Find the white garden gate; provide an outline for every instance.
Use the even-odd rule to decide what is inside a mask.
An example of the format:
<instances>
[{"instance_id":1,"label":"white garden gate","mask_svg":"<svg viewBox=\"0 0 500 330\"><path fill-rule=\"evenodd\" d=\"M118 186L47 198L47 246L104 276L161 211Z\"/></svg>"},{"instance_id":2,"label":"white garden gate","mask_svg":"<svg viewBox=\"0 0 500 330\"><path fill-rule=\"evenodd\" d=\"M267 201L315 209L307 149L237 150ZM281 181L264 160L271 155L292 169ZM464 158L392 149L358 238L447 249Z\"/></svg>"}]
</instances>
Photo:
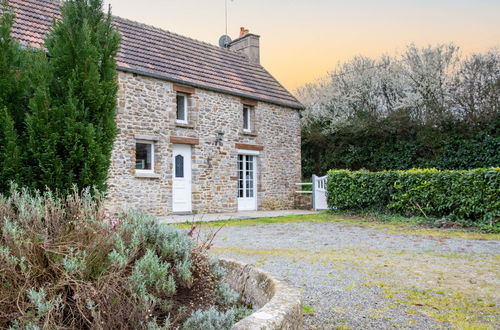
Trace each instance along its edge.
<instances>
[{"instance_id":1,"label":"white garden gate","mask_svg":"<svg viewBox=\"0 0 500 330\"><path fill-rule=\"evenodd\" d=\"M312 190L302 190L296 191L296 193L303 194L312 194L312 205L314 210L324 210L328 209L326 194L326 190L327 176L319 177L313 174L312 178L312 182L298 183L295 185L300 186L312 186Z\"/></svg>"},{"instance_id":2,"label":"white garden gate","mask_svg":"<svg viewBox=\"0 0 500 330\"><path fill-rule=\"evenodd\" d=\"M313 197L313 209L316 210L323 210L328 209L326 194L326 190L327 176L319 177L313 174L312 178L313 194L312 199Z\"/></svg>"}]
</instances>

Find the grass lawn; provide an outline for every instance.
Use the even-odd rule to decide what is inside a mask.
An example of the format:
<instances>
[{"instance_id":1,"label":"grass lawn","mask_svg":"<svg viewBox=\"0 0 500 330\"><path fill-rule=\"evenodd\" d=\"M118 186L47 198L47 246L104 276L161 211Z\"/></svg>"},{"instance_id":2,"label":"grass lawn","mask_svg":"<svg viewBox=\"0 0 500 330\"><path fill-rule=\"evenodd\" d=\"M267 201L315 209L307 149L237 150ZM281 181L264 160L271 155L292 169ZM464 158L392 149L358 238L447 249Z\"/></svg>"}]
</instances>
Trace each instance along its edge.
<instances>
[{"instance_id":1,"label":"grass lawn","mask_svg":"<svg viewBox=\"0 0 500 330\"><path fill-rule=\"evenodd\" d=\"M398 217L382 217L383 221L378 219L343 215L337 215L326 212L312 215L295 215L279 217L267 218L228 220L209 222L201 222L197 223L198 228L209 227L236 226L250 226L268 224L302 222L317 222L344 223L361 227L379 229L393 233L408 234L448 238L459 238L483 240L500 240L500 234L494 233L483 233L465 229L452 229L434 228L428 227L418 224L414 219ZM192 223L184 223L175 225L182 228L190 228Z\"/></svg>"}]
</instances>

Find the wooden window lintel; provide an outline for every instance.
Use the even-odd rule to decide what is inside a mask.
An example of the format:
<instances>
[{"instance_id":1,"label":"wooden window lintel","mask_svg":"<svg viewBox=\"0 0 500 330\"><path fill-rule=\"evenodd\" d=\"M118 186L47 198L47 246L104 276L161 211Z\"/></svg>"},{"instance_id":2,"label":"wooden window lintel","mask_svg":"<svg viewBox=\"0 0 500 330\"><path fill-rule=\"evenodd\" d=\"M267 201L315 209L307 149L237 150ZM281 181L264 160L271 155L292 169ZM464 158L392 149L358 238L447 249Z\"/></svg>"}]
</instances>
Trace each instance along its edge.
<instances>
[{"instance_id":1,"label":"wooden window lintel","mask_svg":"<svg viewBox=\"0 0 500 330\"><path fill-rule=\"evenodd\" d=\"M177 84L173 84L173 90L177 92L188 94L195 94L195 88L193 87L182 85Z\"/></svg>"},{"instance_id":2,"label":"wooden window lintel","mask_svg":"<svg viewBox=\"0 0 500 330\"><path fill-rule=\"evenodd\" d=\"M237 149L248 150L260 151L264 150L264 146L259 145L245 144L240 143L236 143L235 146Z\"/></svg>"},{"instance_id":3,"label":"wooden window lintel","mask_svg":"<svg viewBox=\"0 0 500 330\"><path fill-rule=\"evenodd\" d=\"M245 98L241 98L241 104L248 106L253 107L257 106L257 101L255 100Z\"/></svg>"},{"instance_id":4,"label":"wooden window lintel","mask_svg":"<svg viewBox=\"0 0 500 330\"><path fill-rule=\"evenodd\" d=\"M197 145L199 144L199 140L198 138L180 137L171 136L170 138L170 142L176 144L182 144Z\"/></svg>"}]
</instances>

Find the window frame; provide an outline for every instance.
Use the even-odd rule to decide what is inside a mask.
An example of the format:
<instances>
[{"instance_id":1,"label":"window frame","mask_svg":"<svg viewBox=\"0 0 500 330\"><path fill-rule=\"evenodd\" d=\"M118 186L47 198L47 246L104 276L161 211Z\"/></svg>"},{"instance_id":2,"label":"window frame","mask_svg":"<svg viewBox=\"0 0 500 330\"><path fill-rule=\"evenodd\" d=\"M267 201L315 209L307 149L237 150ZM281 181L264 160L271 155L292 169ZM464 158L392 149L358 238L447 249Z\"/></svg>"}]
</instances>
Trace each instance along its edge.
<instances>
[{"instance_id":1,"label":"window frame","mask_svg":"<svg viewBox=\"0 0 500 330\"><path fill-rule=\"evenodd\" d=\"M247 105L243 105L243 109L242 113L243 117L243 131L246 132L252 132L252 115L253 107ZM245 121L245 118L245 108L247 111L247 117Z\"/></svg>"},{"instance_id":2,"label":"window frame","mask_svg":"<svg viewBox=\"0 0 500 330\"><path fill-rule=\"evenodd\" d=\"M253 154L249 154L239 153L238 156L237 184L237 198L256 198L257 190L257 156ZM246 177L251 173L251 178ZM249 164L251 164L252 168L248 168ZM251 193L251 196L247 196ZM251 185L248 184L251 183Z\"/></svg>"},{"instance_id":3,"label":"window frame","mask_svg":"<svg viewBox=\"0 0 500 330\"><path fill-rule=\"evenodd\" d=\"M176 123L184 124L188 124L188 102L189 94L178 92L176 92ZM178 107L179 109L178 101L178 97L180 96L184 98L184 119L178 119Z\"/></svg>"},{"instance_id":4,"label":"window frame","mask_svg":"<svg viewBox=\"0 0 500 330\"><path fill-rule=\"evenodd\" d=\"M155 169L155 141L147 140L137 140L135 141L136 159L136 163L137 161L137 144L147 144L151 145L151 169L139 169L135 168L136 174L154 174L155 172L154 167Z\"/></svg>"}]
</instances>

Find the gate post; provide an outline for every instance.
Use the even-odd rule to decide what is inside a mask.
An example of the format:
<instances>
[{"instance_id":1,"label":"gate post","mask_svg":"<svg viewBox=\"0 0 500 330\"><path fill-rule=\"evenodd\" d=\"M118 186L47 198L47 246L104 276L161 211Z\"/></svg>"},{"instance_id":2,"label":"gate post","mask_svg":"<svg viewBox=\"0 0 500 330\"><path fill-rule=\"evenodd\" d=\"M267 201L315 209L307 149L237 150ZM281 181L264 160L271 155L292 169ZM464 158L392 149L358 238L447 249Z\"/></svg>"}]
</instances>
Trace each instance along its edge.
<instances>
[{"instance_id":1,"label":"gate post","mask_svg":"<svg viewBox=\"0 0 500 330\"><path fill-rule=\"evenodd\" d=\"M316 185L317 179L317 177L314 173L312 176L312 204L313 210L317 211L316 206L316 195L317 183Z\"/></svg>"}]
</instances>

